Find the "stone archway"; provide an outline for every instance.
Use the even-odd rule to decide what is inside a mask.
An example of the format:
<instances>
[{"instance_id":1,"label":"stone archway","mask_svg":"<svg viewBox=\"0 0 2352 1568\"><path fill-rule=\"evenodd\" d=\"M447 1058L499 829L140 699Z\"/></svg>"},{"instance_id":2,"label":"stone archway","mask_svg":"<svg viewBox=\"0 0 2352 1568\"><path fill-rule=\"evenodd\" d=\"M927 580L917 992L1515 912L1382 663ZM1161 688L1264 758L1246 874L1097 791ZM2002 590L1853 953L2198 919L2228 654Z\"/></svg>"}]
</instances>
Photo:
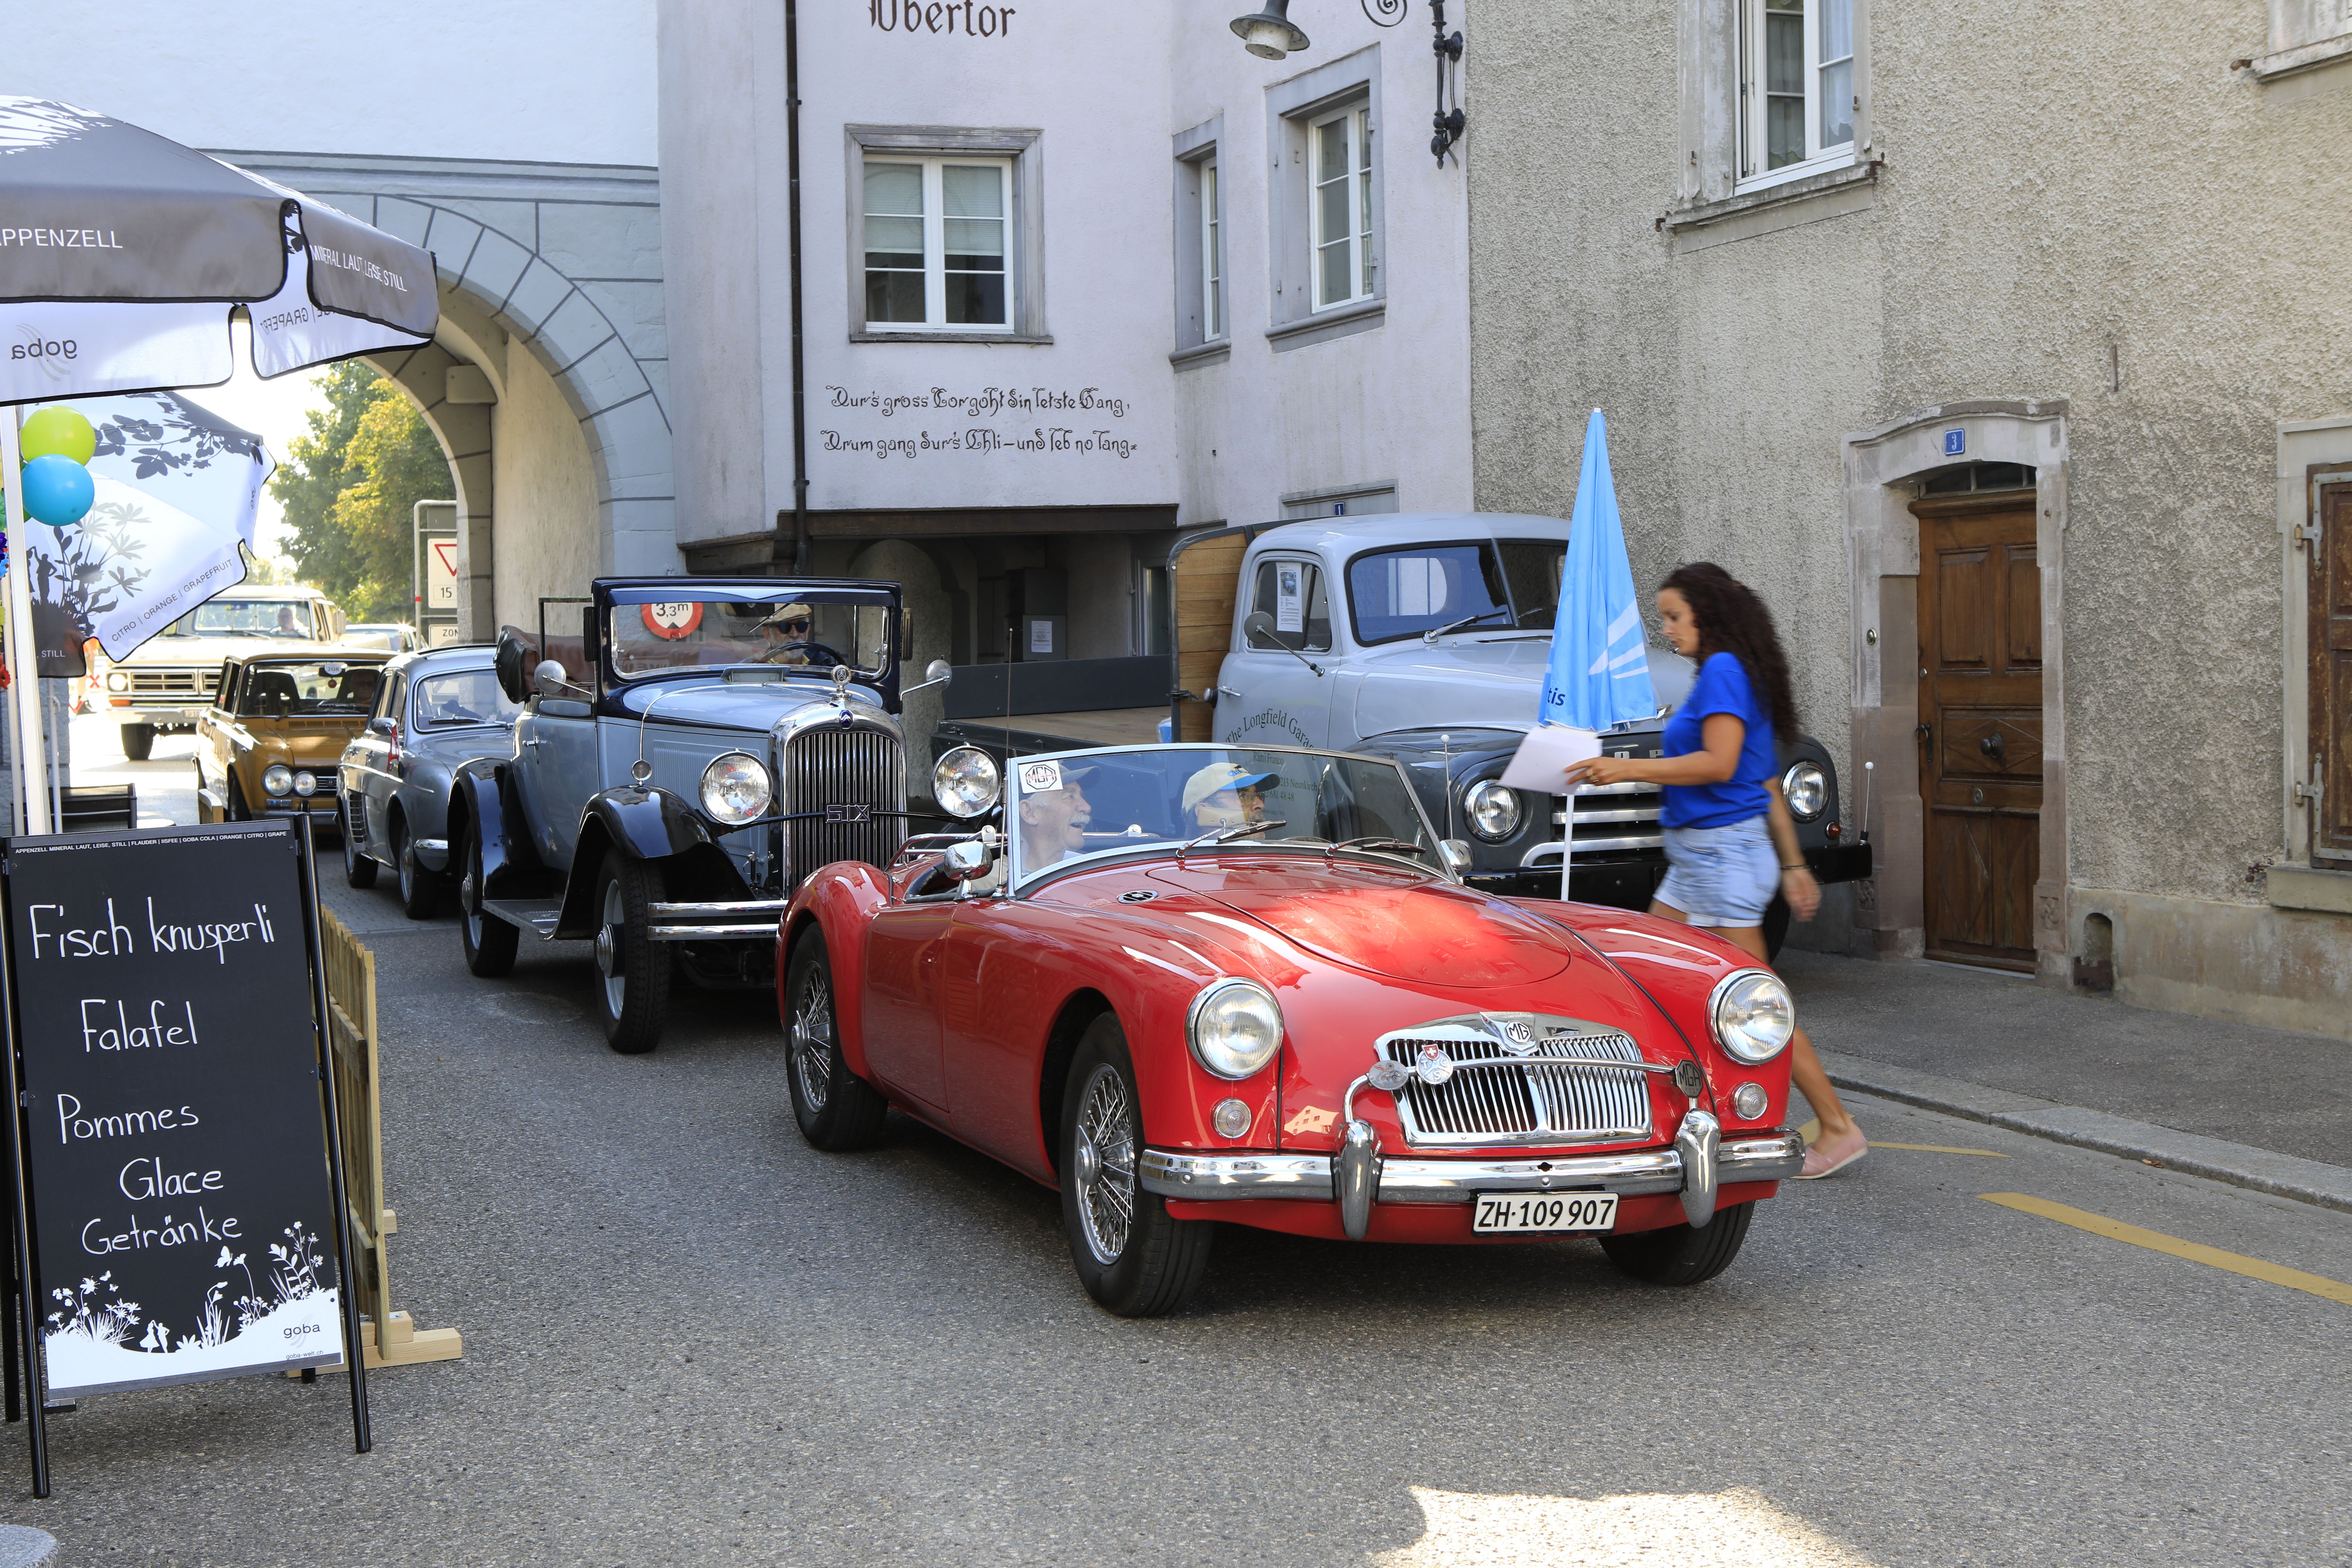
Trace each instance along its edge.
<instances>
[{"instance_id":1,"label":"stone archway","mask_svg":"<svg viewBox=\"0 0 2352 1568\"><path fill-rule=\"evenodd\" d=\"M537 595L582 594L593 574L667 574L681 570L676 544L656 171L643 168L226 152L220 156L331 204L436 253L445 320L432 346L370 360L415 400L451 462L460 501L461 636L487 637L503 619L529 623Z\"/></svg>"},{"instance_id":2,"label":"stone archway","mask_svg":"<svg viewBox=\"0 0 2352 1568\"><path fill-rule=\"evenodd\" d=\"M1871 929L1875 952L1884 958L1917 958L1924 952L1924 811L1916 741L1918 682L1911 676L1917 642L1917 582L1921 569L1919 527L1908 506L1920 476L1963 462L2014 463L2037 471L2035 500L2043 680L2042 796L2040 821L2040 869L2032 899L2037 977L2048 984L2071 984L2067 910L2066 720L2063 646L2063 546L2069 462L2067 403L1988 400L1952 403L1910 412L1844 439L1844 499L1853 613L1852 750L1857 773L1870 762L1873 800L1864 826L1874 846L1874 877L1862 886L1856 926Z\"/></svg>"}]
</instances>

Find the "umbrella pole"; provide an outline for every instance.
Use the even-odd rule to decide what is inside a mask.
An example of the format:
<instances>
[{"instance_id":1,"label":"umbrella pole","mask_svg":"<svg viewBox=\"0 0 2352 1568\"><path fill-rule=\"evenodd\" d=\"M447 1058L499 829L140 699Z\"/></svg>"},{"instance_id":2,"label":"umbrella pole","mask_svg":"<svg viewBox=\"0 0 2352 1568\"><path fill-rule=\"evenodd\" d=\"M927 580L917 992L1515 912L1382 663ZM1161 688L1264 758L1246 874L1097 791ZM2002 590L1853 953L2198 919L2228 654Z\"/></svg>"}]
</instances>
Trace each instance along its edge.
<instances>
[{"instance_id":1,"label":"umbrella pole","mask_svg":"<svg viewBox=\"0 0 2352 1568\"><path fill-rule=\"evenodd\" d=\"M27 523L23 510L19 431L23 410L19 405L0 415L0 488L5 488L5 522L10 548L5 577L7 662L11 678L9 694L16 728L16 795L25 832L42 836L51 831L48 784L46 774L37 669L28 582Z\"/></svg>"}]
</instances>

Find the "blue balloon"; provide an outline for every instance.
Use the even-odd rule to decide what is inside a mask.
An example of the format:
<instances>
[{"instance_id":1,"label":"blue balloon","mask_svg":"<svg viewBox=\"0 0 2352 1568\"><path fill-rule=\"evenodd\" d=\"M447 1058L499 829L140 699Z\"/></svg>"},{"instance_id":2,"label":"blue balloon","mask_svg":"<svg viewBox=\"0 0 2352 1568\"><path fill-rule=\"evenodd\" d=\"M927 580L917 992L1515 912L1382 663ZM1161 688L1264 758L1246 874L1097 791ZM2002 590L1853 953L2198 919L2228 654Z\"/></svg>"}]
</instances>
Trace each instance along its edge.
<instances>
[{"instance_id":1,"label":"blue balloon","mask_svg":"<svg viewBox=\"0 0 2352 1568\"><path fill-rule=\"evenodd\" d=\"M59 529L75 524L90 510L94 500L94 482L87 468L63 454L50 454L34 458L21 469L25 511L35 520Z\"/></svg>"}]
</instances>

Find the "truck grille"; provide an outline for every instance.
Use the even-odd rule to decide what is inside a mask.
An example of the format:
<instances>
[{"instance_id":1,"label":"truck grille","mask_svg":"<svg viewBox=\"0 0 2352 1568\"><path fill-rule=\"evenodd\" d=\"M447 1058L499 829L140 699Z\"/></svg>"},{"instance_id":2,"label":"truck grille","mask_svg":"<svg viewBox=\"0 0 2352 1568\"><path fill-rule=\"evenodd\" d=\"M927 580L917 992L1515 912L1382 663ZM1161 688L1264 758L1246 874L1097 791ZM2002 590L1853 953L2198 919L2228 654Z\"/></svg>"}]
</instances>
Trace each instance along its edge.
<instances>
[{"instance_id":1,"label":"truck grille","mask_svg":"<svg viewBox=\"0 0 2352 1568\"><path fill-rule=\"evenodd\" d=\"M802 821L786 824L791 888L820 866L841 860L861 860L878 867L889 866L904 835L904 816L881 815L906 811L904 749L897 737L886 731L821 725L790 736L783 752L782 809L790 815L841 807L846 821Z\"/></svg>"},{"instance_id":2,"label":"truck grille","mask_svg":"<svg viewBox=\"0 0 2352 1568\"><path fill-rule=\"evenodd\" d=\"M1663 849L1663 836L1659 826L1663 801L1661 787L1652 784L1629 782L1587 789L1573 797L1575 821L1573 837L1578 853ZM1564 824L1570 797L1553 795L1550 821L1556 829Z\"/></svg>"},{"instance_id":3,"label":"truck grille","mask_svg":"<svg viewBox=\"0 0 2352 1568\"><path fill-rule=\"evenodd\" d=\"M1438 1022L1383 1036L1375 1047L1389 1061L1409 1066L1433 1043L1457 1064L1446 1083L1432 1086L1413 1078L1396 1096L1406 1141L1417 1146L1473 1146L1592 1142L1643 1139L1652 1131L1646 1071L1590 1067L1531 1066L1516 1058L1519 1055L1597 1057L1640 1064L1643 1058L1631 1037L1577 1020L1515 1015L1480 1015Z\"/></svg>"},{"instance_id":4,"label":"truck grille","mask_svg":"<svg viewBox=\"0 0 2352 1568\"><path fill-rule=\"evenodd\" d=\"M207 669L134 669L128 672L131 681L130 692L135 697L209 697L218 681L218 667Z\"/></svg>"}]
</instances>

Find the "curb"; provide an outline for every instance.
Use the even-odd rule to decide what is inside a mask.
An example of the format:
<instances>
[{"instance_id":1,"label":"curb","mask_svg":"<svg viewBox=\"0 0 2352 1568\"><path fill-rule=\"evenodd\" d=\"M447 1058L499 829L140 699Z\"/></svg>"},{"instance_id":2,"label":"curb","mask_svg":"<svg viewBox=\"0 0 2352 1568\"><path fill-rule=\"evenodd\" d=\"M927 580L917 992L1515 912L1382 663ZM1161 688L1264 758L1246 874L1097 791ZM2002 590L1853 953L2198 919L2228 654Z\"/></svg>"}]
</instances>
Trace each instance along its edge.
<instances>
[{"instance_id":1,"label":"curb","mask_svg":"<svg viewBox=\"0 0 2352 1568\"><path fill-rule=\"evenodd\" d=\"M1821 1051L1820 1058L1833 1086L2063 1143L2142 1161L2219 1182L2352 1214L2352 1169L2316 1162L1901 1068L1843 1053Z\"/></svg>"}]
</instances>

